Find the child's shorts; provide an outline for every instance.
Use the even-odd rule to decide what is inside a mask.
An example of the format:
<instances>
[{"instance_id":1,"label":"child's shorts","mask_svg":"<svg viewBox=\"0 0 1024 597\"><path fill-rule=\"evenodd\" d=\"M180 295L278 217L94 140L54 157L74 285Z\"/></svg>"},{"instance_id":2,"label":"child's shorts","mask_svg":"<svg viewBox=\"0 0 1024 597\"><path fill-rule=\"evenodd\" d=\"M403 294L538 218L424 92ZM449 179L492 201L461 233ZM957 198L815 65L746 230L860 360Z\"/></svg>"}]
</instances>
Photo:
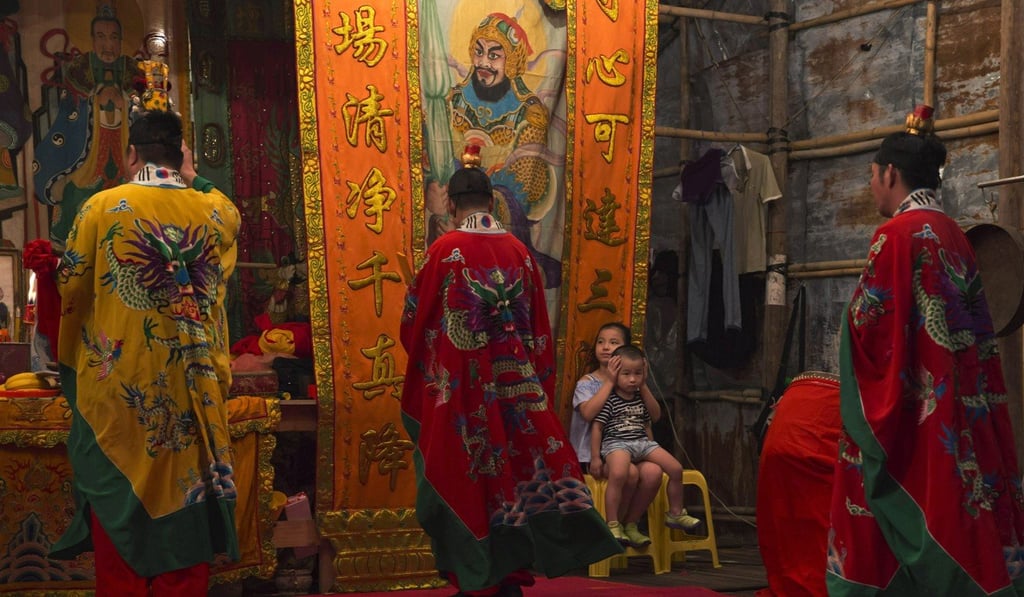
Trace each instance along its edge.
<instances>
[{"instance_id":1,"label":"child's shorts","mask_svg":"<svg viewBox=\"0 0 1024 597\"><path fill-rule=\"evenodd\" d=\"M618 450L624 450L630 454L631 462L635 463L640 461L660 446L657 442L648 439L632 440L613 440L602 443L601 452L602 459L611 452Z\"/></svg>"}]
</instances>

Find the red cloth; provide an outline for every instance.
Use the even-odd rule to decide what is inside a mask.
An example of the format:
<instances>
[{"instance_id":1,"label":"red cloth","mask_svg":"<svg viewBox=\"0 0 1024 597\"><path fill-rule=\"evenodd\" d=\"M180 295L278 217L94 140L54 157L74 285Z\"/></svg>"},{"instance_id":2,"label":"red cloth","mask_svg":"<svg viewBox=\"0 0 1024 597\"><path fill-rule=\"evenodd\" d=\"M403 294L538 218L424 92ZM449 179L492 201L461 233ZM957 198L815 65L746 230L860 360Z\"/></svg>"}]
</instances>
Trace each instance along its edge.
<instances>
[{"instance_id":1,"label":"red cloth","mask_svg":"<svg viewBox=\"0 0 1024 597\"><path fill-rule=\"evenodd\" d=\"M827 540L834 468L838 450L837 443L841 426L838 377L830 374L809 372L795 378L787 388L777 407L766 437L760 459L757 493L757 522L758 542L769 585L759 596L795 597L827 595L825 580Z\"/></svg>"},{"instance_id":2,"label":"red cloth","mask_svg":"<svg viewBox=\"0 0 1024 597\"><path fill-rule=\"evenodd\" d=\"M260 340L269 330L284 330L291 333L294 346L294 355L303 358L312 358L311 325L305 322L289 322L277 324L273 324L268 315L264 313L255 317L254 321L261 333L244 337L232 344L230 351L232 355L251 354L260 355L264 352L260 345Z\"/></svg>"},{"instance_id":3,"label":"red cloth","mask_svg":"<svg viewBox=\"0 0 1024 597\"><path fill-rule=\"evenodd\" d=\"M927 196L918 191L902 204L902 211L875 232L865 268L846 314L840 348L842 432L831 512L828 587L833 595L864 595L869 587L885 588L893 595L1024 594L1024 504L1002 370L991 322L972 248L957 223L929 204Z\"/></svg>"},{"instance_id":4,"label":"red cloth","mask_svg":"<svg viewBox=\"0 0 1024 597\"><path fill-rule=\"evenodd\" d=\"M23 251L23 267L36 273L36 331L48 339L52 358L56 361L58 357L58 336L60 320L61 299L57 287L55 273L60 259L53 253L51 241L42 239L37 239L26 244Z\"/></svg>"},{"instance_id":5,"label":"red cloth","mask_svg":"<svg viewBox=\"0 0 1024 597\"><path fill-rule=\"evenodd\" d=\"M205 596L208 590L210 565L206 563L164 573L151 578L139 576L123 559L94 514L90 515L96 575L95 597L170 597Z\"/></svg>"}]
</instances>

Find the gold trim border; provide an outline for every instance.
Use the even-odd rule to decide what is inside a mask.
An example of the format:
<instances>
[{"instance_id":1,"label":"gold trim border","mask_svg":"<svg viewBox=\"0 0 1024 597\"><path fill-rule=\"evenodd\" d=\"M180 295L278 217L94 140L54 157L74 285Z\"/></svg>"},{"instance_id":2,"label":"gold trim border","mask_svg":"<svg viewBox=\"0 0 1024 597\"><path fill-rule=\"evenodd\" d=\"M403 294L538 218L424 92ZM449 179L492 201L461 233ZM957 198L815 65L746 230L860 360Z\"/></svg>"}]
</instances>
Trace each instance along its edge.
<instances>
[{"instance_id":1,"label":"gold trim border","mask_svg":"<svg viewBox=\"0 0 1024 597\"><path fill-rule=\"evenodd\" d=\"M278 399L265 398L267 416L229 424L229 433L232 438L241 438L251 432L257 434L257 476L258 490L257 517L259 528L261 558L259 564L231 570L218 574L212 570L210 585L232 583L253 576L262 579L270 579L275 573L277 566L277 549L273 542L274 521L271 517L272 508L271 503L275 473L271 460L277 444L277 437L273 434L282 418Z\"/></svg>"},{"instance_id":2,"label":"gold trim border","mask_svg":"<svg viewBox=\"0 0 1024 597\"><path fill-rule=\"evenodd\" d=\"M658 0L646 0L644 10L644 36L643 89L641 96L641 143L637 184L638 190L634 253L634 285L632 295L632 316L631 325L636 344L643 345L647 301L651 213L655 135L655 103L657 79L658 23Z\"/></svg>"},{"instance_id":3,"label":"gold trim border","mask_svg":"<svg viewBox=\"0 0 1024 597\"><path fill-rule=\"evenodd\" d=\"M419 16L418 8L420 0L406 0L407 14L407 60L408 92L410 108L409 115L410 163L411 167L412 209L411 215L413 232L412 243L413 264L421 265L425 257L426 249L426 214L423 168L423 117L420 57Z\"/></svg>"},{"instance_id":4,"label":"gold trim border","mask_svg":"<svg viewBox=\"0 0 1024 597\"><path fill-rule=\"evenodd\" d=\"M308 240L307 257L309 277L310 312L318 408L317 445L323 448L318 450L316 473L316 502L318 510L329 508L333 501L335 417L332 347L326 272L326 253L316 97L315 61L312 0L294 0L294 9L300 145L303 179L303 192Z\"/></svg>"},{"instance_id":5,"label":"gold trim border","mask_svg":"<svg viewBox=\"0 0 1024 597\"><path fill-rule=\"evenodd\" d=\"M570 389L569 382L566 378L568 368L575 368L575 347L567 346L570 309L570 291L577 264L573 262L576 256L572 249L573 244L574 200L573 184L576 158L575 152L576 120L573 115L576 111L577 99L576 78L573 74L577 69L577 46L578 32L576 20L577 2L568 2L566 8L566 30L567 38L565 76L566 86L566 150L564 176L562 274L559 298L559 313L555 344L557 353L562 358L556 358L556 397L567 396ZM564 407L565 399L554 399L551 405L556 408L556 414L563 424L568 424L569 420L562 417L563 413L570 412Z\"/></svg>"}]
</instances>

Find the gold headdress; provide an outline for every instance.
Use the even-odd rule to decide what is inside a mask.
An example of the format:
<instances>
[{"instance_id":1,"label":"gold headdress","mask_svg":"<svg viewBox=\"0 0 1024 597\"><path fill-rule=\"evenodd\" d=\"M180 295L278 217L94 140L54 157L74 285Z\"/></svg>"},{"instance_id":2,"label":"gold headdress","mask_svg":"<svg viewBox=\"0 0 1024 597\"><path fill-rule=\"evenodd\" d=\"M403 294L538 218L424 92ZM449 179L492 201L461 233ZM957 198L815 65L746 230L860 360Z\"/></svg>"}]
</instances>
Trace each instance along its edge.
<instances>
[{"instance_id":1,"label":"gold headdress","mask_svg":"<svg viewBox=\"0 0 1024 597\"><path fill-rule=\"evenodd\" d=\"M907 132L916 135L925 135L933 132L934 128L932 117L934 113L934 109L930 106L922 104L917 106L913 112L907 115L905 123Z\"/></svg>"}]
</instances>

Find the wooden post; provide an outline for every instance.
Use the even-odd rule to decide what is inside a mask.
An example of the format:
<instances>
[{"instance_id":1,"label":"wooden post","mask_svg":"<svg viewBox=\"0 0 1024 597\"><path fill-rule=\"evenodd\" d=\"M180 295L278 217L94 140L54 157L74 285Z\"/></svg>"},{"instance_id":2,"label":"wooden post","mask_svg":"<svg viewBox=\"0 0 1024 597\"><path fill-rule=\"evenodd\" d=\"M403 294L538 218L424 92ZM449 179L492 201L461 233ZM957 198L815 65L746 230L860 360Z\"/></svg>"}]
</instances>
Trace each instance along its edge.
<instances>
[{"instance_id":1,"label":"wooden post","mask_svg":"<svg viewBox=\"0 0 1024 597\"><path fill-rule=\"evenodd\" d=\"M788 48L790 17L787 11L789 3L785 0L771 0L769 17L769 82L770 90L768 142L770 160L782 194L779 200L770 202L767 216L768 224L768 258L769 270L766 281L762 369L762 387L768 391L772 388L782 356L787 315L785 264L787 260L786 223L786 204L789 199L786 193L788 165L789 140L786 129L788 118L787 102L788 98ZM782 269L773 271L773 267Z\"/></svg>"},{"instance_id":2,"label":"wooden post","mask_svg":"<svg viewBox=\"0 0 1024 597\"><path fill-rule=\"evenodd\" d=\"M689 360L687 349L688 269L689 247L691 235L689 231L688 206L684 205L682 209L683 216L680 223L682 227L678 251L679 269L680 276L677 282L677 319L678 325L677 342L679 373L674 391L675 400L672 417L675 429L684 429L686 415L683 411L685 406L684 398L689 388L687 372ZM688 127L690 123L690 81L688 41L689 41L689 18L682 17L677 20L680 49L680 123L682 127ZM691 159L692 143L690 139L683 137L680 141L680 162ZM677 458L683 457L685 446L676 443L674 453ZM679 180L679 173L674 179Z\"/></svg>"},{"instance_id":3,"label":"wooden post","mask_svg":"<svg viewBox=\"0 0 1024 597\"><path fill-rule=\"evenodd\" d=\"M999 106L1000 116L999 145L999 178L1024 175L1024 72L1020 69L1024 58L1024 38L1019 34L1024 28L1024 8L1019 1L1004 0L1001 4L1001 54ZM1017 451L1018 462L1024 462L1024 405L1021 400L1024 354L1021 329L999 340L999 346L1008 394L1011 398L1008 403L1012 419ZM1018 230L1022 230L1021 203L1024 198L1024 184L1007 184L1000 187L998 205L998 221L1005 226Z\"/></svg>"},{"instance_id":4,"label":"wooden post","mask_svg":"<svg viewBox=\"0 0 1024 597\"><path fill-rule=\"evenodd\" d=\"M938 8L935 0L929 0L927 6L924 60L923 103L928 106L935 107L936 48L938 13Z\"/></svg>"}]
</instances>

